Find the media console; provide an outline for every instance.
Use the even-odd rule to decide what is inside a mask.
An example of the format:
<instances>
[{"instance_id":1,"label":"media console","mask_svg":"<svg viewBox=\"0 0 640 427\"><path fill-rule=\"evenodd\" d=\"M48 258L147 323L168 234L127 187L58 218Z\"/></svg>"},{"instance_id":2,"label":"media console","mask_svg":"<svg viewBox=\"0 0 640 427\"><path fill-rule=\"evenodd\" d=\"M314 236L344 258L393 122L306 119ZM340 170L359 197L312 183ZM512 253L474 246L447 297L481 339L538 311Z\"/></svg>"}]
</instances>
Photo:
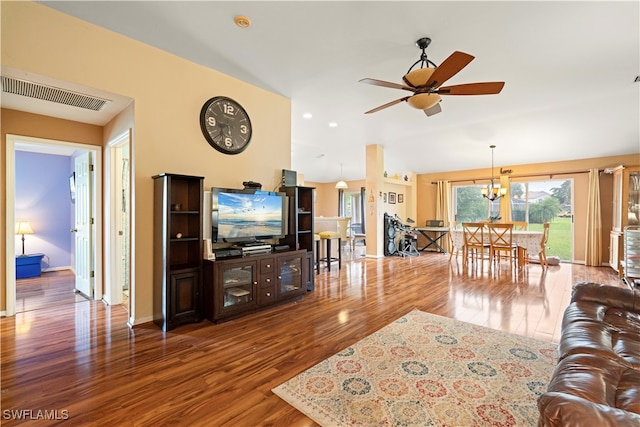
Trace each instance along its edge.
<instances>
[{"instance_id":1,"label":"media console","mask_svg":"<svg viewBox=\"0 0 640 427\"><path fill-rule=\"evenodd\" d=\"M204 260L203 304L206 318L213 322L240 316L285 301L304 295L308 289L306 279L309 275L306 250L293 250L261 254L254 254L236 258L209 260Z\"/></svg>"}]
</instances>

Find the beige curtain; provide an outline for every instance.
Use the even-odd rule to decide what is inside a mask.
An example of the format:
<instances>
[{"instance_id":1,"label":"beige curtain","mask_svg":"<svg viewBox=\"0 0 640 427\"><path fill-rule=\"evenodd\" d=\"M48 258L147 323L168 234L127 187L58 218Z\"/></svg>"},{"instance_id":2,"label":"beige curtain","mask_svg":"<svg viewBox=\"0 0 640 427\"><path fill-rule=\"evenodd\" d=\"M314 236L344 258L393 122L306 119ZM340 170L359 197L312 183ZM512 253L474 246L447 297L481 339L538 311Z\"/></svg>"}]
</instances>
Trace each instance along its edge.
<instances>
[{"instance_id":1,"label":"beige curtain","mask_svg":"<svg viewBox=\"0 0 640 427\"><path fill-rule=\"evenodd\" d=\"M508 189L506 193L500 200L500 210L501 222L507 223L512 221L511 204L510 197L511 199L510 190L510 179L508 175L500 175L500 187Z\"/></svg>"},{"instance_id":2,"label":"beige curtain","mask_svg":"<svg viewBox=\"0 0 640 427\"><path fill-rule=\"evenodd\" d=\"M587 212L586 237L585 260L587 266L600 266L602 261L601 216L599 184L599 173L598 169L590 169L589 174L588 203Z\"/></svg>"},{"instance_id":3,"label":"beige curtain","mask_svg":"<svg viewBox=\"0 0 640 427\"><path fill-rule=\"evenodd\" d=\"M438 181L437 184L436 213L436 219L444 221L444 226L448 227L451 220L451 185L450 181ZM450 251L449 239L444 238L439 241L440 244L445 250Z\"/></svg>"}]
</instances>

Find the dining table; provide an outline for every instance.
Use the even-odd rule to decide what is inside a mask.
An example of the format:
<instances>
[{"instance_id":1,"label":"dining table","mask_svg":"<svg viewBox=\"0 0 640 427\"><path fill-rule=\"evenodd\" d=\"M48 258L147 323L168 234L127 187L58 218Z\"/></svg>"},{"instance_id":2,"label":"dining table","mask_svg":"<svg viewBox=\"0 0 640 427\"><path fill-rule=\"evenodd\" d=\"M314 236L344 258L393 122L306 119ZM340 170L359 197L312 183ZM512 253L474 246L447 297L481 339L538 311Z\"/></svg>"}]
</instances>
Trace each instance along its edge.
<instances>
[{"instance_id":1,"label":"dining table","mask_svg":"<svg viewBox=\"0 0 640 427\"><path fill-rule=\"evenodd\" d=\"M540 246L543 234L543 231L519 230L512 230L512 243L516 244L517 246L526 250L529 255L536 256L540 251ZM462 229L455 229L450 231L450 235L452 239L454 247L458 250L462 251L464 248L464 235ZM488 229L485 229L483 235L484 243L489 244L489 238ZM518 265L523 265L522 253L518 250Z\"/></svg>"}]
</instances>

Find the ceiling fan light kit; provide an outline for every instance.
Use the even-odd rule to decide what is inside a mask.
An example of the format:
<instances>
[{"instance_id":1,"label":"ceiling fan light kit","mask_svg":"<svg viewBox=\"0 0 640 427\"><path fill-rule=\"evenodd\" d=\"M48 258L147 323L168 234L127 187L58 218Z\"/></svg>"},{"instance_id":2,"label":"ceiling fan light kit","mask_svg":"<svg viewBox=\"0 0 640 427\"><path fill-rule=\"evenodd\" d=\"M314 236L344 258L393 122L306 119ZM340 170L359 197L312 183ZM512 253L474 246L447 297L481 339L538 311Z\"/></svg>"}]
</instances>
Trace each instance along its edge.
<instances>
[{"instance_id":1,"label":"ceiling fan light kit","mask_svg":"<svg viewBox=\"0 0 640 427\"><path fill-rule=\"evenodd\" d=\"M430 108L437 104L441 99L440 95L429 93L423 93L421 94L417 94L408 98L407 103L416 109L425 110Z\"/></svg>"},{"instance_id":2,"label":"ceiling fan light kit","mask_svg":"<svg viewBox=\"0 0 640 427\"><path fill-rule=\"evenodd\" d=\"M464 52L456 51L438 66L428 59L425 51L432 39L424 36L415 43L422 51L420 58L412 65L402 79L406 85L368 78L361 79L360 82L378 86L404 90L413 92L413 96L407 96L387 103L365 112L365 114L373 113L405 101L414 108L423 110L426 115L430 116L440 112L441 108L438 104L441 100L440 95L478 95L497 94L501 92L505 82L485 82L461 84L444 87L440 86L455 75L470 63L475 57ZM420 68L412 69L420 63Z\"/></svg>"}]
</instances>

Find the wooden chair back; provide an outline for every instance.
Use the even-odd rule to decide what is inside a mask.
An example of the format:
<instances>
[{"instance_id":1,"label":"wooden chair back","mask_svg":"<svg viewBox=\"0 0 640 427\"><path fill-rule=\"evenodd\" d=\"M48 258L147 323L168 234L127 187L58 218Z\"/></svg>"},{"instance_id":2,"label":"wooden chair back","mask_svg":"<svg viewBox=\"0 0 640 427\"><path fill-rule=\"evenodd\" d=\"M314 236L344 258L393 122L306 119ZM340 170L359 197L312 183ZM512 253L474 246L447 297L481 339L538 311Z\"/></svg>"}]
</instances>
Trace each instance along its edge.
<instances>
[{"instance_id":1,"label":"wooden chair back","mask_svg":"<svg viewBox=\"0 0 640 427\"><path fill-rule=\"evenodd\" d=\"M488 224L489 242L492 249L503 250L511 250L513 247L513 238L512 234L514 225L511 223L492 223Z\"/></svg>"},{"instance_id":2,"label":"wooden chair back","mask_svg":"<svg viewBox=\"0 0 640 427\"><path fill-rule=\"evenodd\" d=\"M484 235L485 223L472 223L462 222L464 242L465 247L470 248L483 248L485 244L484 239Z\"/></svg>"}]
</instances>

